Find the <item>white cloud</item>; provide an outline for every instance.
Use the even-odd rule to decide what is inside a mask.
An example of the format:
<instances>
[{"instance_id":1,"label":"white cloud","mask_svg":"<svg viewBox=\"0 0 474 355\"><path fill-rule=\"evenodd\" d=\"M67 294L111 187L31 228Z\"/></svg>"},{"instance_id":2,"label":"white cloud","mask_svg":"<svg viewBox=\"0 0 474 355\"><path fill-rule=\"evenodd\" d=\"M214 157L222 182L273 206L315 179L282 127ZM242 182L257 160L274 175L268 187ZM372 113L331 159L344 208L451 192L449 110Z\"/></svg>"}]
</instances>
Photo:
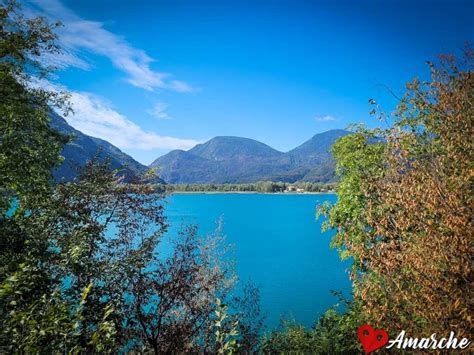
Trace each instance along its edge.
<instances>
[{"instance_id":1,"label":"white cloud","mask_svg":"<svg viewBox=\"0 0 474 355\"><path fill-rule=\"evenodd\" d=\"M42 62L48 65L52 65L57 68L62 69L69 67L75 67L79 68L83 70L88 70L92 68L91 64L84 60L79 57L70 51L65 50L60 54L56 54L46 53L42 54Z\"/></svg>"},{"instance_id":2,"label":"white cloud","mask_svg":"<svg viewBox=\"0 0 474 355\"><path fill-rule=\"evenodd\" d=\"M338 120L333 116L329 115L325 115L323 116L319 116L315 117L315 120L319 122L327 122L334 121Z\"/></svg>"},{"instance_id":3,"label":"white cloud","mask_svg":"<svg viewBox=\"0 0 474 355\"><path fill-rule=\"evenodd\" d=\"M159 135L153 132L146 131L136 124L121 114L114 110L110 103L101 98L89 93L79 92L71 92L71 101L74 111L74 115L67 117L67 122L77 129L86 134L104 139L122 149L137 149L141 150L162 149L181 149L188 150L200 142L190 139L184 139Z\"/></svg>"},{"instance_id":4,"label":"white cloud","mask_svg":"<svg viewBox=\"0 0 474 355\"><path fill-rule=\"evenodd\" d=\"M69 99L74 113L69 115L65 118L70 125L82 132L88 135L106 140L121 149L130 149L143 150L162 149L166 150L179 149L187 150L202 142L196 140L179 138L159 135L153 132L145 130L115 110L110 102L96 95L90 93L67 90L66 86L43 79L35 79L29 84L33 87L41 87L47 90L59 92L67 92L71 95Z\"/></svg>"},{"instance_id":5,"label":"white cloud","mask_svg":"<svg viewBox=\"0 0 474 355\"><path fill-rule=\"evenodd\" d=\"M148 110L147 109L147 113L156 118L161 120L166 119L171 119L171 118L167 112L166 109L167 109L167 105L166 104L161 102L156 102L152 109Z\"/></svg>"},{"instance_id":6,"label":"white cloud","mask_svg":"<svg viewBox=\"0 0 474 355\"><path fill-rule=\"evenodd\" d=\"M66 54L55 58L55 63L60 67L74 66L83 69L90 69L90 64L80 57L80 51L86 51L109 58L115 67L127 74L127 81L133 85L150 91L159 88L168 89L180 92L188 92L193 90L189 84L172 78L170 74L156 71L150 68L150 64L155 61L144 51L131 45L123 38L105 29L103 23L95 21L89 21L80 17L66 7L58 0L29 0L44 14L53 20L60 20L64 25L59 31L59 42L65 48Z\"/></svg>"}]
</instances>

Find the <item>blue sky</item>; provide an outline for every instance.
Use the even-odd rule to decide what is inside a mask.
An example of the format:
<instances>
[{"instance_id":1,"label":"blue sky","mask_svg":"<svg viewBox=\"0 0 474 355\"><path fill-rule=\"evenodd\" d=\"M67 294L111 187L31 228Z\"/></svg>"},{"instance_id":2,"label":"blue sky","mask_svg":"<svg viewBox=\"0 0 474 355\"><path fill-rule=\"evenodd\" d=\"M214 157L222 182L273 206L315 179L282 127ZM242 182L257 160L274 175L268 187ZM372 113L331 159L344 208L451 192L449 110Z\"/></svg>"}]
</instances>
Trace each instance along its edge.
<instances>
[{"instance_id":1,"label":"blue sky","mask_svg":"<svg viewBox=\"0 0 474 355\"><path fill-rule=\"evenodd\" d=\"M71 91L75 115L67 118L68 122L85 133L108 140L141 162L147 164L172 149L188 149L195 144L219 135L243 136L259 140L279 150L288 151L317 133L336 128L345 128L349 123L364 122L372 126L376 123L369 116L368 98L375 98L386 111L391 111L396 103L386 87L401 95L405 82L416 76L424 77L428 74L425 62L440 53L459 53L465 42L473 40L472 14L474 10L473 1L238 1L170 1L31 0L24 3L26 11L62 21L64 25L59 34L66 54L50 59L62 69L50 81L51 85Z\"/></svg>"}]
</instances>

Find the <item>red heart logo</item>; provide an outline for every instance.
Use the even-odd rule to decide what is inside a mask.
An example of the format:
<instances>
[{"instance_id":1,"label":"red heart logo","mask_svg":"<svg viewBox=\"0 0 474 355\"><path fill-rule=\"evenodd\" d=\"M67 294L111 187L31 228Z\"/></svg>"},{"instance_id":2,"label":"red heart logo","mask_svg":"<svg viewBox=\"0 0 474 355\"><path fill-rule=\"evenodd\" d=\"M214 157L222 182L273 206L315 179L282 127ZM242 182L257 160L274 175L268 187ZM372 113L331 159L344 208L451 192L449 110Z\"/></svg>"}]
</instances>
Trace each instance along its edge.
<instances>
[{"instance_id":1,"label":"red heart logo","mask_svg":"<svg viewBox=\"0 0 474 355\"><path fill-rule=\"evenodd\" d=\"M387 343L389 339L388 334L385 330L380 330L382 329L374 330L370 325L366 324L358 327L358 336L366 355L382 347Z\"/></svg>"}]
</instances>

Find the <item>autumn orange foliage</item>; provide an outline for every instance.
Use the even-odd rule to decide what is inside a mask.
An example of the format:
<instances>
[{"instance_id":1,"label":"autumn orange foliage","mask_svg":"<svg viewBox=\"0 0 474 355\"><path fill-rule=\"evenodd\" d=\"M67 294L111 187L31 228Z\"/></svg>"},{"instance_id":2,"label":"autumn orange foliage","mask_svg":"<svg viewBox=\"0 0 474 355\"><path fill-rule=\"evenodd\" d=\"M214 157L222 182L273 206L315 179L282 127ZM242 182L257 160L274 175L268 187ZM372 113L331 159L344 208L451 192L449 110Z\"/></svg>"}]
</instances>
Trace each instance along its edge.
<instances>
[{"instance_id":1,"label":"autumn orange foliage","mask_svg":"<svg viewBox=\"0 0 474 355\"><path fill-rule=\"evenodd\" d=\"M373 181L373 193L377 198L368 200L368 221L377 239L371 248L365 249L364 259L368 260L368 266L381 282L366 283L367 289L360 292L367 312L390 328L399 328L414 332L448 334L452 329L459 336L472 337L473 276L472 272L473 242L473 162L474 114L473 110L474 76L472 70L472 52L466 51L465 70L460 70L452 56L441 57L441 67L431 65L432 81L424 84L414 81L408 85L408 91L398 108L395 127L387 133L387 169L382 179Z\"/></svg>"},{"instance_id":2,"label":"autumn orange foliage","mask_svg":"<svg viewBox=\"0 0 474 355\"><path fill-rule=\"evenodd\" d=\"M329 225L338 229L334 242L345 255L353 258L355 267L352 274L355 286L355 300L360 302L365 318L376 326L395 331L405 330L413 336L428 336L434 332L445 337L453 330L458 337L473 338L473 245L474 121L473 101L474 91L473 52L467 48L463 60L457 60L452 56L441 56L437 65L430 63L431 80L424 82L415 80L407 85L407 91L391 118L381 114L383 122L390 124L388 129L361 132L336 144L335 153L341 175L340 206L329 212ZM359 164L354 164L346 157L361 146L360 151L367 155L370 139L376 137L372 157L374 162L369 168L362 165L365 161L359 157ZM356 143L364 135L366 141Z\"/></svg>"}]
</instances>

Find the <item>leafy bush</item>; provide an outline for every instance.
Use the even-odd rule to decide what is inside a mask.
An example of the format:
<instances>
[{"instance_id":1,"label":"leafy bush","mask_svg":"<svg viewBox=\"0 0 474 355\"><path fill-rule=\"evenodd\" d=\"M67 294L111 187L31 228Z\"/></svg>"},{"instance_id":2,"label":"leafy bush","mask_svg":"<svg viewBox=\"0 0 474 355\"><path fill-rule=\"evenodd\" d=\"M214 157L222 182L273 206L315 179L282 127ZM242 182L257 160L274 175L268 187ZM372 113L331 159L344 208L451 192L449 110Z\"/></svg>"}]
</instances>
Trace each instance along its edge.
<instances>
[{"instance_id":1,"label":"leafy bush","mask_svg":"<svg viewBox=\"0 0 474 355\"><path fill-rule=\"evenodd\" d=\"M274 331L264 336L262 340L261 347L262 352L272 354L280 353L329 354L349 354L361 352L361 347L357 338L357 329L363 322L359 307L356 303L342 300L347 308L344 313L338 313L336 310L337 305L325 312L323 316L319 319L313 328L308 329L292 321L284 321L280 330Z\"/></svg>"}]
</instances>

